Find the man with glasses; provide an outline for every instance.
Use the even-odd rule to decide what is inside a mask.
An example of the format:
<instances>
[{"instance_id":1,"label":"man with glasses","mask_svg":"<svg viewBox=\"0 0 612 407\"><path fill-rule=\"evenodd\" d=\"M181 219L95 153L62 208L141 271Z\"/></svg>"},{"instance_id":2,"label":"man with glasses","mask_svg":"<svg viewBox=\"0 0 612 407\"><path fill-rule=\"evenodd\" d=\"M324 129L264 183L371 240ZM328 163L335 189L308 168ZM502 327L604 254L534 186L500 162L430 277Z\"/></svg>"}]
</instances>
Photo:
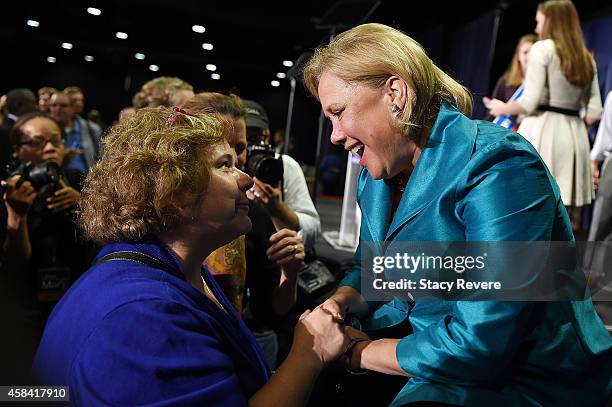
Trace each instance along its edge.
<instances>
[{"instance_id":1,"label":"man with glasses","mask_svg":"<svg viewBox=\"0 0 612 407\"><path fill-rule=\"evenodd\" d=\"M74 151L74 157L68 161L68 168L76 169L86 174L97 159L100 144L101 130L98 125L81 117L75 113L75 107L69 95L62 92L58 92L53 94L51 98L50 109L51 116L59 122L66 134L65 143L69 154Z\"/></svg>"}]
</instances>

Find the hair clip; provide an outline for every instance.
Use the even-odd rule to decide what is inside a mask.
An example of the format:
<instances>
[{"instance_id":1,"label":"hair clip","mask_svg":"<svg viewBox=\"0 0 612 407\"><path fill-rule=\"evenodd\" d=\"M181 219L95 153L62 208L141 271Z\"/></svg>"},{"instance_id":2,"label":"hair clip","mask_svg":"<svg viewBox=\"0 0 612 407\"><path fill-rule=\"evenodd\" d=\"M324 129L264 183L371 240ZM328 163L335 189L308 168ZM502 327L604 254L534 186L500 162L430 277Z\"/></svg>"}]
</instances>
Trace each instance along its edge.
<instances>
[{"instance_id":1,"label":"hair clip","mask_svg":"<svg viewBox=\"0 0 612 407\"><path fill-rule=\"evenodd\" d=\"M172 107L172 111L168 117L165 122L165 128L169 128L175 123L177 116L179 113L187 116L193 116L192 114L184 110L177 106Z\"/></svg>"}]
</instances>

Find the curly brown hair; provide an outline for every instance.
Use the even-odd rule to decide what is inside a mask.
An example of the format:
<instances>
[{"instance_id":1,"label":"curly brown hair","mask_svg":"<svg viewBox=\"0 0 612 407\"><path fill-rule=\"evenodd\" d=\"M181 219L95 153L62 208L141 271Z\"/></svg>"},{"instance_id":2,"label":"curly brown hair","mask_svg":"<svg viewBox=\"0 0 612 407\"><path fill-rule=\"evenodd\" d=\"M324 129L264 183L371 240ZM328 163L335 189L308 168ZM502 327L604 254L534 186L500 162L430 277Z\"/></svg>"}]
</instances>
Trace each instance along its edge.
<instances>
[{"instance_id":1,"label":"curly brown hair","mask_svg":"<svg viewBox=\"0 0 612 407\"><path fill-rule=\"evenodd\" d=\"M86 178L79 207L78 220L87 237L100 244L118 241L137 241L173 228L180 220L180 208L197 204L203 196L208 183L210 172L209 152L214 145L223 142L223 124L212 115L191 115L177 114L176 119L169 127L166 122L173 110L165 108L143 108L128 120L113 126L103 141L102 157L93 167Z\"/></svg>"}]
</instances>

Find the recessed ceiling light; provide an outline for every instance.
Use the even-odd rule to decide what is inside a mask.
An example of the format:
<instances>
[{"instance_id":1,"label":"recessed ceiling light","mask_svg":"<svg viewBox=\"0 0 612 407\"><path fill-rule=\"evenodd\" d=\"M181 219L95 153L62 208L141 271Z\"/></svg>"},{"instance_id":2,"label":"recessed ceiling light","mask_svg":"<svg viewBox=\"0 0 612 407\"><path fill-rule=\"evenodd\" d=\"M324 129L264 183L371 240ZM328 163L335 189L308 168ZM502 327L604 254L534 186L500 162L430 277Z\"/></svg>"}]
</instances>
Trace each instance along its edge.
<instances>
[{"instance_id":1,"label":"recessed ceiling light","mask_svg":"<svg viewBox=\"0 0 612 407\"><path fill-rule=\"evenodd\" d=\"M139 60L143 60L145 59L145 55L141 53L136 53L135 52L134 57Z\"/></svg>"},{"instance_id":2,"label":"recessed ceiling light","mask_svg":"<svg viewBox=\"0 0 612 407\"><path fill-rule=\"evenodd\" d=\"M206 67L207 70L211 71L215 71L217 67L213 64L207 64Z\"/></svg>"},{"instance_id":3,"label":"recessed ceiling light","mask_svg":"<svg viewBox=\"0 0 612 407\"><path fill-rule=\"evenodd\" d=\"M282 79L286 78L286 74L281 72L280 72L276 74L276 77L280 79Z\"/></svg>"},{"instance_id":4,"label":"recessed ceiling light","mask_svg":"<svg viewBox=\"0 0 612 407\"><path fill-rule=\"evenodd\" d=\"M275 87L276 87L280 86L280 82L276 80L272 80L271 83L272 86Z\"/></svg>"},{"instance_id":5,"label":"recessed ceiling light","mask_svg":"<svg viewBox=\"0 0 612 407\"><path fill-rule=\"evenodd\" d=\"M47 57L47 62L51 63L55 63L56 62L56 58L51 56Z\"/></svg>"},{"instance_id":6,"label":"recessed ceiling light","mask_svg":"<svg viewBox=\"0 0 612 407\"><path fill-rule=\"evenodd\" d=\"M128 38L128 34L124 32L117 32L116 35L117 38L120 39L126 39Z\"/></svg>"},{"instance_id":7,"label":"recessed ceiling light","mask_svg":"<svg viewBox=\"0 0 612 407\"><path fill-rule=\"evenodd\" d=\"M201 25L193 25L192 28L193 31L197 33L204 33L205 31L205 27Z\"/></svg>"},{"instance_id":8,"label":"recessed ceiling light","mask_svg":"<svg viewBox=\"0 0 612 407\"><path fill-rule=\"evenodd\" d=\"M203 43L202 45L203 49L207 50L211 50L213 49L213 45L210 43Z\"/></svg>"},{"instance_id":9,"label":"recessed ceiling light","mask_svg":"<svg viewBox=\"0 0 612 407\"><path fill-rule=\"evenodd\" d=\"M93 62L94 61L94 57L90 55L85 55L84 57L85 61L89 62Z\"/></svg>"},{"instance_id":10,"label":"recessed ceiling light","mask_svg":"<svg viewBox=\"0 0 612 407\"><path fill-rule=\"evenodd\" d=\"M34 20L27 20L27 22L26 24L31 27L39 27L39 25L40 25L38 21Z\"/></svg>"},{"instance_id":11,"label":"recessed ceiling light","mask_svg":"<svg viewBox=\"0 0 612 407\"><path fill-rule=\"evenodd\" d=\"M283 63L283 65L287 67L291 67L293 66L293 62L289 60L284 60Z\"/></svg>"},{"instance_id":12,"label":"recessed ceiling light","mask_svg":"<svg viewBox=\"0 0 612 407\"><path fill-rule=\"evenodd\" d=\"M159 70L159 66L152 64L153 65L149 65L149 69L154 72L158 71Z\"/></svg>"},{"instance_id":13,"label":"recessed ceiling light","mask_svg":"<svg viewBox=\"0 0 612 407\"><path fill-rule=\"evenodd\" d=\"M88 7L87 10L88 13L92 15L98 16L101 15L101 10L97 8L92 7Z\"/></svg>"},{"instance_id":14,"label":"recessed ceiling light","mask_svg":"<svg viewBox=\"0 0 612 407\"><path fill-rule=\"evenodd\" d=\"M61 47L65 49L69 50L73 48L73 45L71 43L65 42L61 44Z\"/></svg>"},{"instance_id":15,"label":"recessed ceiling light","mask_svg":"<svg viewBox=\"0 0 612 407\"><path fill-rule=\"evenodd\" d=\"M212 79L215 80L219 80L221 76L220 75L216 73L212 73L211 76Z\"/></svg>"}]
</instances>

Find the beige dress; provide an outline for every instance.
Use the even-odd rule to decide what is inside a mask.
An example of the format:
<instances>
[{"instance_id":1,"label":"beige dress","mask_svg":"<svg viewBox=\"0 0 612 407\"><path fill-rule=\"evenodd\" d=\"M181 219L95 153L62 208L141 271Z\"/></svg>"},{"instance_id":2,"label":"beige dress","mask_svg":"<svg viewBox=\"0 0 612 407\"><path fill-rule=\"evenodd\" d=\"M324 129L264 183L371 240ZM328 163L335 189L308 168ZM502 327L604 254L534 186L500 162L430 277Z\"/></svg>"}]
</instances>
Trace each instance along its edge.
<instances>
[{"instance_id":1,"label":"beige dress","mask_svg":"<svg viewBox=\"0 0 612 407\"><path fill-rule=\"evenodd\" d=\"M559 108L574 110L585 109L585 115L592 118L601 118L602 107L597 77L596 73L590 85L583 87L574 86L568 82L560 68L560 63L553 40L537 41L530 50L528 64L524 83L525 89L518 102L530 115L523 120L518 130L537 150L560 186L562 202L567 206L581 207L592 202L594 194L589 157L590 148L586 126L581 118L554 112L537 112L538 105L547 105Z\"/></svg>"}]
</instances>

